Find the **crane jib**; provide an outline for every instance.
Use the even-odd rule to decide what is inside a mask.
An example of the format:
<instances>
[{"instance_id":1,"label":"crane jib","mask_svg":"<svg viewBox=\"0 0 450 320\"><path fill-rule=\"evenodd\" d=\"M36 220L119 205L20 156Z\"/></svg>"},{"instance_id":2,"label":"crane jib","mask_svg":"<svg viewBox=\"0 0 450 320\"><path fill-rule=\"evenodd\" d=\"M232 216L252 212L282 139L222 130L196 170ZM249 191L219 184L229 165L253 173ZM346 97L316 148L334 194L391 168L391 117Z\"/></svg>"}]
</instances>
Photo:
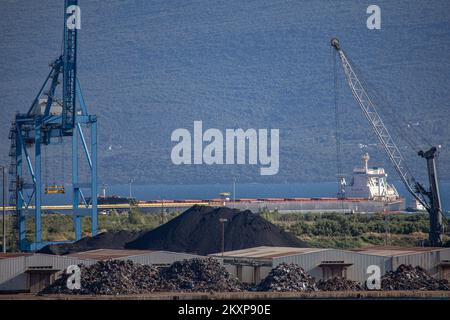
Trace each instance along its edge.
<instances>
[{"instance_id":1,"label":"crane jib","mask_svg":"<svg viewBox=\"0 0 450 320\"><path fill-rule=\"evenodd\" d=\"M429 214L430 220L430 225L429 240L431 246L441 246L443 233L442 219L445 218L442 212L439 190L437 182L437 173L435 164L436 148L434 147L425 152L419 152L419 156L427 159L427 169L430 182L430 191L426 191L421 184L416 181L406 165L402 155L387 129L365 89L362 85L341 47L338 39L334 38L331 41L331 46L335 48L339 55L347 81L362 111L385 150L394 167L408 191L415 199L425 207Z\"/></svg>"}]
</instances>

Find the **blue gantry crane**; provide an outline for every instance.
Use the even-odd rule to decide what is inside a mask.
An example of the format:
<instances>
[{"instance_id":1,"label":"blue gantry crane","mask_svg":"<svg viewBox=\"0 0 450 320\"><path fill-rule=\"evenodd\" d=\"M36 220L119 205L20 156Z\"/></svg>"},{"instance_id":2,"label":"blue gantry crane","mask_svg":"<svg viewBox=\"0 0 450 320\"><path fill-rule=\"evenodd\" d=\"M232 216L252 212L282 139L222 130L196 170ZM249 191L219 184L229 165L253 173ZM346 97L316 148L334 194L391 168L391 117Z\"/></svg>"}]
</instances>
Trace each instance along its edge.
<instances>
[{"instance_id":1,"label":"blue gantry crane","mask_svg":"<svg viewBox=\"0 0 450 320\"><path fill-rule=\"evenodd\" d=\"M98 225L97 220L97 117L88 113L77 76L77 33L80 26L80 9L78 5L78 0L65 0L64 7L64 43L61 55L50 64L51 69L27 113L17 113L12 124L9 137L11 141L10 154L11 161L10 170L10 178L11 203L15 205L18 218L19 242L21 251L32 251L37 250L49 243L42 239L42 228L41 211L43 191L48 194L65 193L64 185L60 186L55 185L43 188L42 171L42 151L51 144L71 138L72 188L72 211L75 235L76 241L82 237L82 216L91 216L92 235L97 234ZM88 168L88 178L86 182L79 181L79 149L81 145ZM34 239L30 241L26 234L26 223L28 218L34 216ZM88 189L91 195L88 202L82 191ZM90 144L84 135L86 131L90 131ZM62 89L57 90L62 76Z\"/></svg>"}]
</instances>

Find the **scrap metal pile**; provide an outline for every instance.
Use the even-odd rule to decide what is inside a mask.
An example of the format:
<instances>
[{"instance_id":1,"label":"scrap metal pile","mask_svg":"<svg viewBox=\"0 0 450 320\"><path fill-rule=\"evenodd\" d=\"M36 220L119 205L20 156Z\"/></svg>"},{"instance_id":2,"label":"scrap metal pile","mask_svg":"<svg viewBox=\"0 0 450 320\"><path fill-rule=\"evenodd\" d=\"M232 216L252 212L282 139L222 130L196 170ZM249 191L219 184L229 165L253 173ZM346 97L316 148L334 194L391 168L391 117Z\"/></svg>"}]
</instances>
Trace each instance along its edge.
<instances>
[{"instance_id":1,"label":"scrap metal pile","mask_svg":"<svg viewBox=\"0 0 450 320\"><path fill-rule=\"evenodd\" d=\"M174 263L170 266L161 270L160 275L161 279L164 279L164 288L168 291L180 291L201 292L220 291L224 292L242 291L244 287L237 279L233 278L223 266L216 260L211 258L203 259L197 258Z\"/></svg>"},{"instance_id":2,"label":"scrap metal pile","mask_svg":"<svg viewBox=\"0 0 450 320\"><path fill-rule=\"evenodd\" d=\"M316 291L318 290L314 279L304 271L304 269L297 265L293 264L282 263L276 267L277 268L272 269L268 275L257 287L257 291L276 291L280 292L295 291Z\"/></svg>"},{"instance_id":3,"label":"scrap metal pile","mask_svg":"<svg viewBox=\"0 0 450 320\"><path fill-rule=\"evenodd\" d=\"M67 281L69 275L65 274L51 285L43 290L41 294L70 294L93 295L118 295L150 293L157 291L195 291L200 292L223 291L241 291L245 286L236 279L232 277L218 261L211 258L201 259L197 258L173 263L168 267L158 269L151 266L138 264L131 261L115 260L101 261L91 266L80 265L81 273L81 289L68 290Z\"/></svg>"},{"instance_id":4,"label":"scrap metal pile","mask_svg":"<svg viewBox=\"0 0 450 320\"><path fill-rule=\"evenodd\" d=\"M422 268L418 266L414 267L410 265L403 265L403 264L398 267L396 271L391 271L385 274L381 279L381 289L384 290L450 290L450 286L447 280L439 280L434 278Z\"/></svg>"},{"instance_id":5,"label":"scrap metal pile","mask_svg":"<svg viewBox=\"0 0 450 320\"><path fill-rule=\"evenodd\" d=\"M331 279L325 280L320 280L317 285L318 289L322 291L359 291L363 290L363 286L359 283L358 282L342 278L336 277Z\"/></svg>"},{"instance_id":6,"label":"scrap metal pile","mask_svg":"<svg viewBox=\"0 0 450 320\"><path fill-rule=\"evenodd\" d=\"M147 265L136 264L131 261L115 260L109 260L107 261L100 261L93 265L89 266L79 265L81 273L80 289L70 290L67 286L67 280L69 276L65 274L51 285L42 291L43 294L77 294L100 295L138 294L140 293L153 292L157 288L160 281L157 268Z\"/></svg>"},{"instance_id":7,"label":"scrap metal pile","mask_svg":"<svg viewBox=\"0 0 450 320\"><path fill-rule=\"evenodd\" d=\"M243 283L229 274L227 270L216 260L212 258L197 258L175 262L167 267L156 268L152 266L138 264L128 260L114 260L102 261L90 266L80 265L81 273L81 289L71 290L67 288L67 280L69 275L64 274L51 285L43 290L41 294L70 294L93 295L113 295L142 294L154 292L235 292L251 290L256 291L289 292L336 291L359 291L364 290L363 286L357 282L341 278L335 278L316 282L303 268L294 264L282 263L270 271L267 277L254 287ZM415 267L408 265L402 265L395 271L389 272L381 278L381 290L450 290L450 286L447 280L437 280L420 267Z\"/></svg>"}]
</instances>

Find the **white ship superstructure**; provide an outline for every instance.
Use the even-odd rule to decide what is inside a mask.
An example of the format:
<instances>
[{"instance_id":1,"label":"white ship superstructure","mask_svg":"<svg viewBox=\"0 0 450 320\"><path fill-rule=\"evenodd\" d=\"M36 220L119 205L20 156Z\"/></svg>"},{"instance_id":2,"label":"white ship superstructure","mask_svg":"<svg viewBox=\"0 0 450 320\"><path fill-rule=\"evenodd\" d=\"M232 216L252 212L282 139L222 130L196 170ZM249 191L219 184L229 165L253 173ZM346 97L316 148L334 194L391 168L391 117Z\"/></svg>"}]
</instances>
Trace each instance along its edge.
<instances>
[{"instance_id":1,"label":"white ship superstructure","mask_svg":"<svg viewBox=\"0 0 450 320\"><path fill-rule=\"evenodd\" d=\"M372 200L377 200L390 201L400 199L399 195L395 187L387 182L387 174L383 168L374 167L370 168L368 165L369 157L368 153L365 153L362 158L363 162L363 168L355 168L353 171L353 176L351 182L346 188L345 196L349 198L364 198Z\"/></svg>"}]
</instances>

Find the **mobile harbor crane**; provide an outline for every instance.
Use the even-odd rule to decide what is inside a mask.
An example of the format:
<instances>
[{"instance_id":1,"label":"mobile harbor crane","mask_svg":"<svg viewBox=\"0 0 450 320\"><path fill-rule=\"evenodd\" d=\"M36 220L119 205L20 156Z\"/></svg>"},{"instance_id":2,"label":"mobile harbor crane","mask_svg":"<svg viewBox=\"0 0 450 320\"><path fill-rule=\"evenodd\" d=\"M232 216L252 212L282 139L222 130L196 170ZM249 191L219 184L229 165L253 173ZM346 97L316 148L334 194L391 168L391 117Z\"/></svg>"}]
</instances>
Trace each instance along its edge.
<instances>
[{"instance_id":1,"label":"mobile harbor crane","mask_svg":"<svg viewBox=\"0 0 450 320\"><path fill-rule=\"evenodd\" d=\"M42 151L51 144L61 141L65 138L71 138L72 146L72 176L73 208L72 213L76 240L80 239L82 235L81 217L87 215L91 215L92 235L97 234L97 117L88 113L77 76L77 30L79 26L80 12L77 0L65 0L64 7L64 39L62 53L50 66L51 70L31 105L27 113L17 113L12 124L9 137L11 141L10 154L11 161L10 170L10 178L11 204L15 206L18 219L19 243L21 251L30 251L37 250L49 243L42 240L42 232L41 211L43 190L46 194L56 194L65 192L64 185L57 185L47 186L43 189L42 170ZM79 182L78 153L80 141L89 167L89 181L85 183ZM26 222L29 217L28 211L34 212L34 241L28 241L26 234ZM59 78L62 73L62 99L57 97L57 88L60 83ZM86 141L83 128L90 128L90 146ZM83 193L83 188L90 189L90 204L86 199ZM78 207L81 199L82 206Z\"/></svg>"},{"instance_id":2,"label":"mobile harbor crane","mask_svg":"<svg viewBox=\"0 0 450 320\"><path fill-rule=\"evenodd\" d=\"M331 45L338 53L348 83L356 100L378 139L383 146L389 158L409 193L426 209L429 214L430 227L429 234L429 246L442 246L443 226L442 222L444 217L442 210L438 183L436 166L437 148L433 146L428 151L420 151L418 155L426 159L429 182L429 191L421 183L417 182L406 165L403 157L388 130L384 124L376 108L359 79L341 47L338 39L334 38L331 41Z\"/></svg>"}]
</instances>

